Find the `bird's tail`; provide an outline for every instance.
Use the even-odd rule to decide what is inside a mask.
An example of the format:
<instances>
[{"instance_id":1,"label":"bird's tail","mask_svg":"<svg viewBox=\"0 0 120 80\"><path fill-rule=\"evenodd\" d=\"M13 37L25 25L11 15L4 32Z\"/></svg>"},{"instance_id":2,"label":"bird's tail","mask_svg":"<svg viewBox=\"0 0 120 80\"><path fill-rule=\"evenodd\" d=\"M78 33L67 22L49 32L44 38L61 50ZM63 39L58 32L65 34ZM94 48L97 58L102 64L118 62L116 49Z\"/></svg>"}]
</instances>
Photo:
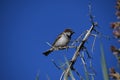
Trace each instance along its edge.
<instances>
[{"instance_id":1,"label":"bird's tail","mask_svg":"<svg viewBox=\"0 0 120 80\"><path fill-rule=\"evenodd\" d=\"M42 53L46 56L48 56L53 50L53 48L52 48L48 50Z\"/></svg>"}]
</instances>

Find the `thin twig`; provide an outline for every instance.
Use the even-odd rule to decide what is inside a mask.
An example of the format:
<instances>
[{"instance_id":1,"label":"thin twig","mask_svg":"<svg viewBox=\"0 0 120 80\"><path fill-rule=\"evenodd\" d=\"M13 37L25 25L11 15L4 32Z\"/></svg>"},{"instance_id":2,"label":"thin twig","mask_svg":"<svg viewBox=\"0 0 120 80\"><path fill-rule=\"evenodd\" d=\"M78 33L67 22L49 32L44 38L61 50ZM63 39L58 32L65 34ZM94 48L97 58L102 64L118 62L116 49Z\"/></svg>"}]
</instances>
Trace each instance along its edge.
<instances>
[{"instance_id":1,"label":"thin twig","mask_svg":"<svg viewBox=\"0 0 120 80\"><path fill-rule=\"evenodd\" d=\"M75 39L71 45L73 45L71 46L75 45L75 44L80 42L80 39L82 42L82 36L86 34L84 33L88 32L87 31L83 32L76 40Z\"/></svg>"},{"instance_id":2,"label":"thin twig","mask_svg":"<svg viewBox=\"0 0 120 80\"><path fill-rule=\"evenodd\" d=\"M91 48L92 52L93 53L95 43L97 35L93 34L91 34L95 37L94 38L92 46L92 50Z\"/></svg>"},{"instance_id":3,"label":"thin twig","mask_svg":"<svg viewBox=\"0 0 120 80\"><path fill-rule=\"evenodd\" d=\"M54 61L54 59L51 60L52 62L55 66L57 68L60 70L61 69Z\"/></svg>"},{"instance_id":4,"label":"thin twig","mask_svg":"<svg viewBox=\"0 0 120 80\"><path fill-rule=\"evenodd\" d=\"M64 70L63 73L61 75L60 80L62 80L65 72Z\"/></svg>"},{"instance_id":5,"label":"thin twig","mask_svg":"<svg viewBox=\"0 0 120 80\"><path fill-rule=\"evenodd\" d=\"M81 80L83 80L82 76L80 75L78 71L74 68L72 70L77 74L80 79Z\"/></svg>"},{"instance_id":6,"label":"thin twig","mask_svg":"<svg viewBox=\"0 0 120 80\"><path fill-rule=\"evenodd\" d=\"M83 55L85 54L81 54L79 55L81 60L84 65L86 65L85 60Z\"/></svg>"},{"instance_id":7,"label":"thin twig","mask_svg":"<svg viewBox=\"0 0 120 80\"><path fill-rule=\"evenodd\" d=\"M84 50L87 54L88 58L92 58L88 51L86 47L84 47Z\"/></svg>"},{"instance_id":8,"label":"thin twig","mask_svg":"<svg viewBox=\"0 0 120 80\"><path fill-rule=\"evenodd\" d=\"M73 69L71 67L68 74L69 75L67 76L64 75L64 80L68 80L68 76L69 76L70 76L72 80L76 80L75 79L73 75L71 70ZM70 64L69 66L69 60L68 62L66 55L64 58L65 58L66 63L69 68ZM66 68L65 72L65 74L67 70Z\"/></svg>"},{"instance_id":9,"label":"thin twig","mask_svg":"<svg viewBox=\"0 0 120 80\"><path fill-rule=\"evenodd\" d=\"M48 42L45 43L47 44L51 47L54 47Z\"/></svg>"},{"instance_id":10,"label":"thin twig","mask_svg":"<svg viewBox=\"0 0 120 80\"><path fill-rule=\"evenodd\" d=\"M88 73L85 60L83 56L83 53L79 55L81 55L81 57L80 57L83 64L85 73L86 79L87 80L89 80L89 73Z\"/></svg>"},{"instance_id":11,"label":"thin twig","mask_svg":"<svg viewBox=\"0 0 120 80\"><path fill-rule=\"evenodd\" d=\"M92 80L94 80L94 75L95 77L96 73L92 65L92 61L90 59L90 68L91 68L93 73L89 73L90 77L91 75Z\"/></svg>"}]
</instances>

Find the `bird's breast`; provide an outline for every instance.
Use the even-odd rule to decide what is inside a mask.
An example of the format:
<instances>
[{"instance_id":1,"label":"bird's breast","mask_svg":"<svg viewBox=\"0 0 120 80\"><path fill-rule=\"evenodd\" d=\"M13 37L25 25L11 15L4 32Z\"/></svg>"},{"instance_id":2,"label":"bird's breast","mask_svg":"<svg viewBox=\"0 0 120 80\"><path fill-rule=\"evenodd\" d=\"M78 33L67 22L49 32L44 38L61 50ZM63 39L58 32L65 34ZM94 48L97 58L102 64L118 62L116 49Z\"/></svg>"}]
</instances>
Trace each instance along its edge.
<instances>
[{"instance_id":1,"label":"bird's breast","mask_svg":"<svg viewBox=\"0 0 120 80\"><path fill-rule=\"evenodd\" d=\"M64 36L60 36L62 37L60 38L56 41L55 46L59 47L60 45L60 47L65 46L68 44L69 40L66 36L62 35Z\"/></svg>"}]
</instances>

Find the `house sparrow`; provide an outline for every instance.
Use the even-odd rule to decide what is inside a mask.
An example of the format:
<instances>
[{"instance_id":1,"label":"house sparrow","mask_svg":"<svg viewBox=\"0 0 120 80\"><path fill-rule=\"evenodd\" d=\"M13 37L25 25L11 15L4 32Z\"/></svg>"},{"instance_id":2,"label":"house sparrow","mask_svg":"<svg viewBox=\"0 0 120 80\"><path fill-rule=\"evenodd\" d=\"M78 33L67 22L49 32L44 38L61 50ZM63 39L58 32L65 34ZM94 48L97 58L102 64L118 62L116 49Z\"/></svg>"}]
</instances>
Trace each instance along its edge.
<instances>
[{"instance_id":1,"label":"house sparrow","mask_svg":"<svg viewBox=\"0 0 120 80\"><path fill-rule=\"evenodd\" d=\"M42 53L46 56L47 56L52 52L55 50L60 48L61 47L66 47L70 40L72 35L74 32L70 29L65 29L64 32L61 33L57 38L52 45L52 47L48 50Z\"/></svg>"}]
</instances>

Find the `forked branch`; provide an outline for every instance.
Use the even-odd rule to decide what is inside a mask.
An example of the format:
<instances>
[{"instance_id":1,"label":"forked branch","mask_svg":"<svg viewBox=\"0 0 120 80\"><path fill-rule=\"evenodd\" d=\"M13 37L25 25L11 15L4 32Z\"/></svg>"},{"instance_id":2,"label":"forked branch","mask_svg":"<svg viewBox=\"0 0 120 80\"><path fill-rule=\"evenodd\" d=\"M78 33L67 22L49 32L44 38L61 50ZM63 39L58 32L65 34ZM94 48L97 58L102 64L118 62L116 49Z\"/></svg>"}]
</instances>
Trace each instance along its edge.
<instances>
[{"instance_id":1,"label":"forked branch","mask_svg":"<svg viewBox=\"0 0 120 80\"><path fill-rule=\"evenodd\" d=\"M76 61L78 57L80 52L84 46L84 45L88 38L91 34L95 27L96 25L97 27L97 23L96 23L92 24L92 25L88 31L87 29L87 32L83 39L82 40L82 41L77 48L73 56L67 69L66 70L65 74L64 75L64 80L67 80L67 78L69 75L69 73L71 69Z\"/></svg>"}]
</instances>

